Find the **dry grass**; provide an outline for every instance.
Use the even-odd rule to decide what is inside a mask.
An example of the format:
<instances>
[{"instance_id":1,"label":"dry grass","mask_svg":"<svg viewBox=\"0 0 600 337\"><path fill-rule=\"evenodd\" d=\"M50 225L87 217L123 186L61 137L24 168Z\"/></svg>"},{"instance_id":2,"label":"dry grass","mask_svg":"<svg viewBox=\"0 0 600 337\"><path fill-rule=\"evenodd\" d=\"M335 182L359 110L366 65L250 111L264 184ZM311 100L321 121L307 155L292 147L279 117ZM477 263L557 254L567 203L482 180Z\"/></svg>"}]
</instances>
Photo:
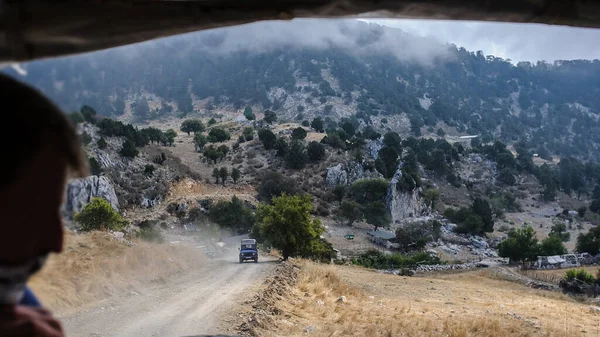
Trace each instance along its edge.
<instances>
[{"instance_id":1,"label":"dry grass","mask_svg":"<svg viewBox=\"0 0 600 337\"><path fill-rule=\"evenodd\" d=\"M328 266L305 263L301 271L298 285L287 299L278 303L281 314L277 316L275 327L266 331L259 331L262 336L303 336L307 327L313 336L567 336L580 336L599 333L598 316L588 311L588 306L576 302L561 294L527 288L516 283L490 279L481 271L439 276L435 278L413 278L382 274L355 267ZM336 302L340 295L346 296L347 303Z\"/></svg>"},{"instance_id":2,"label":"dry grass","mask_svg":"<svg viewBox=\"0 0 600 337\"><path fill-rule=\"evenodd\" d=\"M131 247L124 243L116 240L108 233L96 232L78 235L70 232L66 236L66 245L63 253L51 256L45 268L32 279L30 285L45 305L53 310L62 311L135 289L141 285L156 282L163 282L172 276L193 268L197 268L205 264L207 260L202 252L189 246L140 242Z\"/></svg>"}]
</instances>

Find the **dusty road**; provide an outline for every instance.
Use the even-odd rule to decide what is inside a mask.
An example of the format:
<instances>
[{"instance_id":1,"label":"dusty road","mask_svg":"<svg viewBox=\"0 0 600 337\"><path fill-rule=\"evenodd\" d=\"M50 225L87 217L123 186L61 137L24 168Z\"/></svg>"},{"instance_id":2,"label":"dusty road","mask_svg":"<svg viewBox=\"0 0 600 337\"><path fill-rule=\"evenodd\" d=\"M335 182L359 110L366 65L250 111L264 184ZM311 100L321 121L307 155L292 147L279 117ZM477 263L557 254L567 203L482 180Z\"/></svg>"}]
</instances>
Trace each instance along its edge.
<instances>
[{"instance_id":1,"label":"dusty road","mask_svg":"<svg viewBox=\"0 0 600 337\"><path fill-rule=\"evenodd\" d=\"M68 337L131 337L152 336L179 337L203 334L228 333L239 323L236 319L236 314L241 308L243 302L257 292L266 277L270 276L276 265L275 261L263 259L257 264L251 262L240 265L237 261L237 256L213 260L202 270L193 271L181 278L162 285L144 289L135 289L119 298L108 300L81 311L61 317Z\"/></svg>"}]
</instances>

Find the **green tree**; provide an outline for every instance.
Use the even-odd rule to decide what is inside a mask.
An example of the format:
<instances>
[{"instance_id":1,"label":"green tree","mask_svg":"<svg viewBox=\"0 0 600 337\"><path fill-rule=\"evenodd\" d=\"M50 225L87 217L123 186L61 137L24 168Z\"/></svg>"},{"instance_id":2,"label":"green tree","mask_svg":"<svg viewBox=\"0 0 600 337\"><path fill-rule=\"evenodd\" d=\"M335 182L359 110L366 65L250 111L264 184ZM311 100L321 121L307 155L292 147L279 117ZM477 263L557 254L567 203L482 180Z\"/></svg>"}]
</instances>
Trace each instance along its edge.
<instances>
[{"instance_id":1,"label":"green tree","mask_svg":"<svg viewBox=\"0 0 600 337\"><path fill-rule=\"evenodd\" d=\"M256 119L256 117L252 110L253 109L249 106L246 106L244 111L244 115L246 119L252 121Z\"/></svg>"},{"instance_id":2,"label":"green tree","mask_svg":"<svg viewBox=\"0 0 600 337\"><path fill-rule=\"evenodd\" d=\"M292 169L300 169L304 168L308 160L308 157L306 149L304 145L301 141L296 140L292 140L290 144L289 149L285 156L285 162L287 166Z\"/></svg>"},{"instance_id":3,"label":"green tree","mask_svg":"<svg viewBox=\"0 0 600 337\"><path fill-rule=\"evenodd\" d=\"M196 133L194 136L194 145L197 152L201 151L207 143L208 141L206 137L202 134L200 133Z\"/></svg>"},{"instance_id":4,"label":"green tree","mask_svg":"<svg viewBox=\"0 0 600 337\"><path fill-rule=\"evenodd\" d=\"M231 177L234 182L235 185L241 176L241 171L239 169L235 168L233 168L231 172Z\"/></svg>"},{"instance_id":5,"label":"green tree","mask_svg":"<svg viewBox=\"0 0 600 337\"><path fill-rule=\"evenodd\" d=\"M587 211L587 207L586 206L582 206L580 207L579 207L577 211L580 218L581 216L581 218L585 217L585 215Z\"/></svg>"},{"instance_id":6,"label":"green tree","mask_svg":"<svg viewBox=\"0 0 600 337\"><path fill-rule=\"evenodd\" d=\"M321 133L324 132L324 123L322 119L323 118L317 117L313 119L311 123L311 127L317 132Z\"/></svg>"},{"instance_id":7,"label":"green tree","mask_svg":"<svg viewBox=\"0 0 600 337\"><path fill-rule=\"evenodd\" d=\"M87 132L83 132L81 136L81 140L83 144L83 145L87 145L91 143L92 142L92 138Z\"/></svg>"},{"instance_id":8,"label":"green tree","mask_svg":"<svg viewBox=\"0 0 600 337\"><path fill-rule=\"evenodd\" d=\"M82 115L84 120L89 123L92 124L96 124L97 113L95 109L87 105L83 105L80 110L81 115Z\"/></svg>"},{"instance_id":9,"label":"green tree","mask_svg":"<svg viewBox=\"0 0 600 337\"><path fill-rule=\"evenodd\" d=\"M275 150L277 150L276 155L280 157L285 157L289 151L289 147L288 143L285 138L281 137L276 140L274 147Z\"/></svg>"},{"instance_id":10,"label":"green tree","mask_svg":"<svg viewBox=\"0 0 600 337\"><path fill-rule=\"evenodd\" d=\"M562 221L554 223L549 234L549 236L554 236L558 238L563 242L568 242L570 239L570 234L567 230L566 224Z\"/></svg>"},{"instance_id":11,"label":"green tree","mask_svg":"<svg viewBox=\"0 0 600 337\"><path fill-rule=\"evenodd\" d=\"M434 209L437 201L438 200L440 196L440 191L437 189L433 188L429 188L422 192L422 196L426 205L432 209Z\"/></svg>"},{"instance_id":12,"label":"green tree","mask_svg":"<svg viewBox=\"0 0 600 337\"><path fill-rule=\"evenodd\" d=\"M401 150L401 144L402 140L398 133L394 132L387 132L384 136L383 141L384 145L390 147L394 148L399 153Z\"/></svg>"},{"instance_id":13,"label":"green tree","mask_svg":"<svg viewBox=\"0 0 600 337\"><path fill-rule=\"evenodd\" d=\"M175 138L177 135L176 131L173 129L168 129L164 134L165 139L165 143L171 146L173 145Z\"/></svg>"},{"instance_id":14,"label":"green tree","mask_svg":"<svg viewBox=\"0 0 600 337\"><path fill-rule=\"evenodd\" d=\"M347 189L346 186L342 185L336 185L332 190L332 194L335 200L339 202L341 205L341 203L343 199L346 194Z\"/></svg>"},{"instance_id":15,"label":"green tree","mask_svg":"<svg viewBox=\"0 0 600 337\"><path fill-rule=\"evenodd\" d=\"M223 158L228 154L230 150L228 146L224 144L222 145L220 145L217 149L219 153L220 151L220 157Z\"/></svg>"},{"instance_id":16,"label":"green tree","mask_svg":"<svg viewBox=\"0 0 600 337\"><path fill-rule=\"evenodd\" d=\"M105 137L102 137L98 140L97 144L99 149L106 149L108 145L105 139L103 138Z\"/></svg>"},{"instance_id":17,"label":"green tree","mask_svg":"<svg viewBox=\"0 0 600 337\"><path fill-rule=\"evenodd\" d=\"M595 226L597 227L593 227L585 234L582 233L578 235L577 240L576 247L576 251L580 253L586 252L592 255L597 255L600 251L600 226Z\"/></svg>"},{"instance_id":18,"label":"green tree","mask_svg":"<svg viewBox=\"0 0 600 337\"><path fill-rule=\"evenodd\" d=\"M264 115L264 121L269 124L270 124L274 123L277 119L275 112L269 110L265 110Z\"/></svg>"},{"instance_id":19,"label":"green tree","mask_svg":"<svg viewBox=\"0 0 600 337\"><path fill-rule=\"evenodd\" d=\"M506 168L502 168L504 169L501 169L499 174L498 177L498 181L503 184L510 186L512 186L516 184L516 179L511 169Z\"/></svg>"},{"instance_id":20,"label":"green tree","mask_svg":"<svg viewBox=\"0 0 600 337\"><path fill-rule=\"evenodd\" d=\"M351 137L355 134L356 130L354 126L351 122L347 121L343 122L345 123L342 123L341 127L348 136Z\"/></svg>"},{"instance_id":21,"label":"green tree","mask_svg":"<svg viewBox=\"0 0 600 337\"><path fill-rule=\"evenodd\" d=\"M360 221L363 217L363 213L361 205L354 201L343 201L340 206L338 213L339 217L346 221L345 225L350 226L356 221Z\"/></svg>"},{"instance_id":22,"label":"green tree","mask_svg":"<svg viewBox=\"0 0 600 337\"><path fill-rule=\"evenodd\" d=\"M541 242L539 249L539 254L543 256L562 255L567 253L567 250L564 245L560 237L551 235L545 239Z\"/></svg>"},{"instance_id":23,"label":"green tree","mask_svg":"<svg viewBox=\"0 0 600 337\"><path fill-rule=\"evenodd\" d=\"M218 122L213 118L211 118L208 122L208 126L211 126L216 124Z\"/></svg>"},{"instance_id":24,"label":"green tree","mask_svg":"<svg viewBox=\"0 0 600 337\"><path fill-rule=\"evenodd\" d=\"M306 139L307 134L306 130L303 129L305 128L300 127L296 127L298 128L293 129L291 135L292 139L303 140L305 137Z\"/></svg>"},{"instance_id":25,"label":"green tree","mask_svg":"<svg viewBox=\"0 0 600 337\"><path fill-rule=\"evenodd\" d=\"M396 231L396 242L400 245L400 249L406 252L409 251L422 250L428 242L437 241L441 236L441 230L442 224L436 220L432 220L424 223L420 222L412 222L399 227Z\"/></svg>"},{"instance_id":26,"label":"green tree","mask_svg":"<svg viewBox=\"0 0 600 337\"><path fill-rule=\"evenodd\" d=\"M210 208L209 215L210 220L222 227L232 229L238 231L238 233L248 233L255 223L255 217L251 210L238 198L234 195L230 201L220 201L212 207Z\"/></svg>"},{"instance_id":27,"label":"green tree","mask_svg":"<svg viewBox=\"0 0 600 337\"><path fill-rule=\"evenodd\" d=\"M281 173L273 171L267 171L261 177L261 182L257 190L259 199L264 202L271 202L272 199L283 194L291 195L295 195L301 192L296 181L281 174Z\"/></svg>"},{"instance_id":28,"label":"green tree","mask_svg":"<svg viewBox=\"0 0 600 337\"><path fill-rule=\"evenodd\" d=\"M117 231L122 229L126 225L126 221L122 219L121 215L103 198L92 198L90 202L84 206L81 212L75 214L74 219L81 227L81 229L85 231L100 230L113 230Z\"/></svg>"},{"instance_id":29,"label":"green tree","mask_svg":"<svg viewBox=\"0 0 600 337\"><path fill-rule=\"evenodd\" d=\"M258 232L263 239L268 241L273 247L281 251L284 260L296 256L309 257L313 256L317 247L321 247L321 243L320 236L324 231L319 220L311 217L312 205L311 197L307 195L299 196L289 196L284 194L280 196L273 198L272 204L267 204L261 203L258 208L257 215L257 220Z\"/></svg>"},{"instance_id":30,"label":"green tree","mask_svg":"<svg viewBox=\"0 0 600 337\"><path fill-rule=\"evenodd\" d=\"M243 137L245 141L250 141L254 139L254 128L250 126L249 127L245 127L243 130L242 137Z\"/></svg>"},{"instance_id":31,"label":"green tree","mask_svg":"<svg viewBox=\"0 0 600 337\"><path fill-rule=\"evenodd\" d=\"M126 139L123 143L122 147L119 151L119 155L126 158L135 158L139 153L133 142L132 142L128 139Z\"/></svg>"},{"instance_id":32,"label":"green tree","mask_svg":"<svg viewBox=\"0 0 600 337\"><path fill-rule=\"evenodd\" d=\"M223 157L223 153L218 150L212 145L208 146L205 146L203 150L203 155L209 160L213 162L213 164L216 164L218 160L219 159Z\"/></svg>"},{"instance_id":33,"label":"green tree","mask_svg":"<svg viewBox=\"0 0 600 337\"><path fill-rule=\"evenodd\" d=\"M210 130L208 134L207 140L212 143L221 142L222 142L226 141L230 139L230 134L224 130L225 129L215 127Z\"/></svg>"},{"instance_id":34,"label":"green tree","mask_svg":"<svg viewBox=\"0 0 600 337\"><path fill-rule=\"evenodd\" d=\"M472 213L467 216L465 220L464 220L455 227L454 230L456 233L465 234L482 234L484 226L482 218L476 214Z\"/></svg>"},{"instance_id":35,"label":"green tree","mask_svg":"<svg viewBox=\"0 0 600 337\"><path fill-rule=\"evenodd\" d=\"M360 204L364 205L371 202L376 202L383 201L387 193L390 183L384 179L376 178L374 179L363 179L356 181L351 185L350 190L350 197L354 200Z\"/></svg>"},{"instance_id":36,"label":"green tree","mask_svg":"<svg viewBox=\"0 0 600 337\"><path fill-rule=\"evenodd\" d=\"M221 179L222 185L225 185L225 183L229 175L229 173L226 167L221 167L219 171L219 178Z\"/></svg>"},{"instance_id":37,"label":"green tree","mask_svg":"<svg viewBox=\"0 0 600 337\"><path fill-rule=\"evenodd\" d=\"M183 122L180 128L181 131L187 133L189 136L191 132L192 132L196 134L203 131L205 127L201 120L195 119L188 119Z\"/></svg>"},{"instance_id":38,"label":"green tree","mask_svg":"<svg viewBox=\"0 0 600 337\"><path fill-rule=\"evenodd\" d=\"M377 230L379 228L386 228L391 221L390 216L385 204L380 201L376 201L364 205L363 210L363 214L366 222L374 226L374 230Z\"/></svg>"},{"instance_id":39,"label":"green tree","mask_svg":"<svg viewBox=\"0 0 600 337\"><path fill-rule=\"evenodd\" d=\"M75 111L73 112L68 114L69 120L75 125L82 123L85 121L83 116L79 111Z\"/></svg>"},{"instance_id":40,"label":"green tree","mask_svg":"<svg viewBox=\"0 0 600 337\"><path fill-rule=\"evenodd\" d=\"M511 230L508 234L508 238L498 244L498 254L502 257L509 258L510 263L519 262L525 263L527 261L532 261L536 259L539 252L539 246L535 231L529 226L521 229Z\"/></svg>"},{"instance_id":41,"label":"green tree","mask_svg":"<svg viewBox=\"0 0 600 337\"><path fill-rule=\"evenodd\" d=\"M322 144L315 141L310 141L307 147L307 151L308 159L312 162L317 162L321 160L325 157L325 148Z\"/></svg>"},{"instance_id":42,"label":"green tree","mask_svg":"<svg viewBox=\"0 0 600 337\"><path fill-rule=\"evenodd\" d=\"M488 201L481 198L475 198L475 199L472 205L472 209L474 213L480 216L483 222L483 231L489 233L493 232L494 228L493 229L494 224L493 213L490 205Z\"/></svg>"},{"instance_id":43,"label":"green tree","mask_svg":"<svg viewBox=\"0 0 600 337\"><path fill-rule=\"evenodd\" d=\"M214 167L212 173L212 177L215 178L215 184L218 184L220 175L220 171L219 168L215 167Z\"/></svg>"},{"instance_id":44,"label":"green tree","mask_svg":"<svg viewBox=\"0 0 600 337\"><path fill-rule=\"evenodd\" d=\"M378 157L375 162L376 168L385 178L392 178L398 168L399 162L399 155L396 147L385 146L380 149L378 153Z\"/></svg>"},{"instance_id":45,"label":"green tree","mask_svg":"<svg viewBox=\"0 0 600 337\"><path fill-rule=\"evenodd\" d=\"M444 130L440 128L438 128L436 132L436 134L440 137L444 137L446 134Z\"/></svg>"},{"instance_id":46,"label":"green tree","mask_svg":"<svg viewBox=\"0 0 600 337\"><path fill-rule=\"evenodd\" d=\"M265 149L268 150L273 149L277 140L277 139L275 135L271 130L265 129L261 129L258 133L259 140L261 141Z\"/></svg>"},{"instance_id":47,"label":"green tree","mask_svg":"<svg viewBox=\"0 0 600 337\"><path fill-rule=\"evenodd\" d=\"M102 173L102 169L98 161L93 157L89 157L88 160L89 164L90 172L92 175L99 175Z\"/></svg>"}]
</instances>

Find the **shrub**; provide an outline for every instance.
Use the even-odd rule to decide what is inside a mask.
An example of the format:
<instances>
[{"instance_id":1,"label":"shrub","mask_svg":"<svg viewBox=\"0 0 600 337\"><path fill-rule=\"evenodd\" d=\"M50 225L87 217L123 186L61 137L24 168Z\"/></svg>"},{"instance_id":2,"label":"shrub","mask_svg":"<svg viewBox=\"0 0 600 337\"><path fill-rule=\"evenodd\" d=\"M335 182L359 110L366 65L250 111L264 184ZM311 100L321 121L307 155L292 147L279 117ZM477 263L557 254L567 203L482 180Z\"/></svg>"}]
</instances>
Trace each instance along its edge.
<instances>
[{"instance_id":1,"label":"shrub","mask_svg":"<svg viewBox=\"0 0 600 337\"><path fill-rule=\"evenodd\" d=\"M277 139L274 133L271 131L267 129L261 129L258 133L259 140L261 141L265 149L269 150L274 148Z\"/></svg>"},{"instance_id":2,"label":"shrub","mask_svg":"<svg viewBox=\"0 0 600 337\"><path fill-rule=\"evenodd\" d=\"M97 145L99 149L105 149L108 145L105 139L103 138L105 137L102 137L98 140Z\"/></svg>"},{"instance_id":3,"label":"shrub","mask_svg":"<svg viewBox=\"0 0 600 337\"><path fill-rule=\"evenodd\" d=\"M273 171L269 171L264 174L262 178L261 183L257 189L259 198L262 201L270 202L273 197L279 196L285 193L288 195L292 195L299 194L300 192L298 184L293 180L285 176L278 172Z\"/></svg>"},{"instance_id":4,"label":"shrub","mask_svg":"<svg viewBox=\"0 0 600 337\"><path fill-rule=\"evenodd\" d=\"M304 168L308 160L308 157L306 149L303 143L298 140L293 140L290 144L289 148L285 155L285 160L286 166L292 169L300 169Z\"/></svg>"},{"instance_id":5,"label":"shrub","mask_svg":"<svg viewBox=\"0 0 600 337\"><path fill-rule=\"evenodd\" d=\"M368 268L381 269L415 268L419 265L428 265L441 264L442 262L438 257L432 256L426 252L421 252L410 254L398 254L400 253L386 255L376 250L370 250L359 257L353 260L353 264L360 265Z\"/></svg>"},{"instance_id":6,"label":"shrub","mask_svg":"<svg viewBox=\"0 0 600 337\"><path fill-rule=\"evenodd\" d=\"M127 139L123 144L122 147L119 152L119 155L126 158L135 158L139 153L139 152L135 146L131 141Z\"/></svg>"},{"instance_id":7,"label":"shrub","mask_svg":"<svg viewBox=\"0 0 600 337\"><path fill-rule=\"evenodd\" d=\"M127 223L116 210L114 210L110 204L104 198L92 198L91 202L85 205L81 211L75 215L74 220L80 225L82 230L86 231L97 230L113 230L117 231L122 229Z\"/></svg>"},{"instance_id":8,"label":"shrub","mask_svg":"<svg viewBox=\"0 0 600 337\"><path fill-rule=\"evenodd\" d=\"M225 130L221 128L215 127L209 131L207 139L210 143L222 142L226 141L230 139L230 134L225 131Z\"/></svg>"},{"instance_id":9,"label":"shrub","mask_svg":"<svg viewBox=\"0 0 600 337\"><path fill-rule=\"evenodd\" d=\"M210 209L209 218L220 226L236 230L241 233L246 233L251 229L254 224L254 216L251 211L240 199L235 196L234 195L231 201L220 201Z\"/></svg>"},{"instance_id":10,"label":"shrub","mask_svg":"<svg viewBox=\"0 0 600 337\"><path fill-rule=\"evenodd\" d=\"M167 160L165 153L161 153L160 155L156 155L153 159L153 163L161 165Z\"/></svg>"},{"instance_id":11,"label":"shrub","mask_svg":"<svg viewBox=\"0 0 600 337\"><path fill-rule=\"evenodd\" d=\"M303 129L305 128L300 127L296 127L298 128L293 129L291 135L292 139L303 140L305 137L306 139L307 134L306 130Z\"/></svg>"},{"instance_id":12,"label":"shrub","mask_svg":"<svg viewBox=\"0 0 600 337\"><path fill-rule=\"evenodd\" d=\"M102 172L103 171L100 164L99 163L94 157L93 157L89 158L90 173L93 175L100 175Z\"/></svg>"},{"instance_id":13,"label":"shrub","mask_svg":"<svg viewBox=\"0 0 600 337\"><path fill-rule=\"evenodd\" d=\"M569 281L573 281L576 279L585 283L592 284L596 282L596 281L595 277L591 274L582 269L574 270L576 269L572 269L565 272L565 280Z\"/></svg>"}]
</instances>

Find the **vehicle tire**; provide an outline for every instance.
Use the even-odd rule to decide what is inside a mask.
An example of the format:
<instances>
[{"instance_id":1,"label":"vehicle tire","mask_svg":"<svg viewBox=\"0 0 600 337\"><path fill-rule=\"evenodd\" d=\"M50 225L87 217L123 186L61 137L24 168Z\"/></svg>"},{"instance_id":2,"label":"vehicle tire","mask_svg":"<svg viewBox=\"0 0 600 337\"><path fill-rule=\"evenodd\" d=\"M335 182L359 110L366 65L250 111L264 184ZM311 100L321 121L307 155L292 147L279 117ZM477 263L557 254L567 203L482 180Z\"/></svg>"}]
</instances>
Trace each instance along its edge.
<instances>
[{"instance_id":1,"label":"vehicle tire","mask_svg":"<svg viewBox=\"0 0 600 337\"><path fill-rule=\"evenodd\" d=\"M243 259L240 258L239 261L239 263L243 263Z\"/></svg>"},{"instance_id":2,"label":"vehicle tire","mask_svg":"<svg viewBox=\"0 0 600 337\"><path fill-rule=\"evenodd\" d=\"M257 263L258 262L258 258L255 258L254 261L254 263Z\"/></svg>"}]
</instances>

